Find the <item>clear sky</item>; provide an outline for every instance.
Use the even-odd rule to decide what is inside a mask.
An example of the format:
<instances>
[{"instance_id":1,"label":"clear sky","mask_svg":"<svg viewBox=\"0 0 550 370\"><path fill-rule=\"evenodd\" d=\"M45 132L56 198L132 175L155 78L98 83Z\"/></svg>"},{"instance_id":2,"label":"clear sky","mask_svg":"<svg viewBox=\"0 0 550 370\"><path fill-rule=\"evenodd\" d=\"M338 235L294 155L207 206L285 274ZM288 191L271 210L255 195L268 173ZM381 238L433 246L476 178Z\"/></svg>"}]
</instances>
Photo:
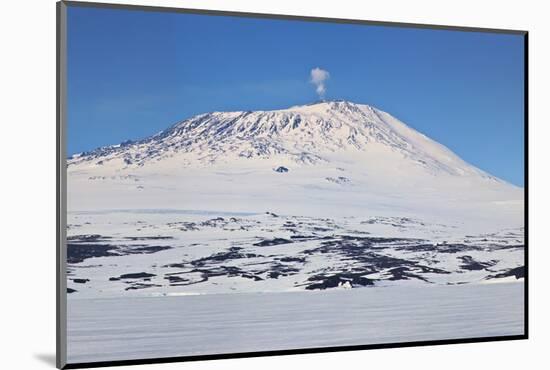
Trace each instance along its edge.
<instances>
[{"instance_id":1,"label":"clear sky","mask_svg":"<svg viewBox=\"0 0 550 370\"><path fill-rule=\"evenodd\" d=\"M522 187L524 169L523 36L515 35L278 20L258 19L122 10L68 7L68 153L72 154L128 140L146 137L190 116L210 111L279 109L318 100L314 87L309 81L311 68L319 67L330 72L326 95L326 99L343 99L371 105L388 112L410 126L448 147L465 160L490 173Z\"/></svg>"}]
</instances>

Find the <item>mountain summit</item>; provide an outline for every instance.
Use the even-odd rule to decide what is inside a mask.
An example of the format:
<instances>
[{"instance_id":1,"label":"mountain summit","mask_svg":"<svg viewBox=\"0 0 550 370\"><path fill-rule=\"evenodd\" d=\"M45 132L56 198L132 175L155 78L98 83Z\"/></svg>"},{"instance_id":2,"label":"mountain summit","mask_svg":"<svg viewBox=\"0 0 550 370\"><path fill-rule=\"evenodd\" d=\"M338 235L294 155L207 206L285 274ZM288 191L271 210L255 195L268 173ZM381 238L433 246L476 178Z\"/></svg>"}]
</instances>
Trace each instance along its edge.
<instances>
[{"instance_id":1,"label":"mountain summit","mask_svg":"<svg viewBox=\"0 0 550 370\"><path fill-rule=\"evenodd\" d=\"M362 162L366 169L391 157L390 164L418 167L431 175L444 174L462 176L474 176L496 180L484 172L466 163L444 146L409 127L389 114L371 106L342 100L316 102L308 105L296 106L281 110L263 111L214 112L197 115L182 121L155 135L135 142L129 141L116 145L103 147L90 152L75 155L69 161L69 165L103 166L107 165L130 169L166 161L175 162L180 166L197 166L245 160L274 160L285 164L310 165L331 162L334 157L355 159Z\"/></svg>"}]
</instances>

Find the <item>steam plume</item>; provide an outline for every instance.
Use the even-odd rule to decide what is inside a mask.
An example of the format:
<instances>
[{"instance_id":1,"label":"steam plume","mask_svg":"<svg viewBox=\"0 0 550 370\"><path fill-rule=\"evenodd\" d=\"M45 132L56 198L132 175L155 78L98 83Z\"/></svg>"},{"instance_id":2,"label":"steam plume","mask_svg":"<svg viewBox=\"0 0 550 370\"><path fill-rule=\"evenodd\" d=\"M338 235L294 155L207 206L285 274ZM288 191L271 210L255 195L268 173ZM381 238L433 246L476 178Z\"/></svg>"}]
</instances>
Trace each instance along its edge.
<instances>
[{"instance_id":1,"label":"steam plume","mask_svg":"<svg viewBox=\"0 0 550 370\"><path fill-rule=\"evenodd\" d=\"M310 82L316 86L316 91L320 99L324 99L325 94L326 92L325 81L329 79L331 77L330 76L329 72L318 67L317 67L313 69L312 69L310 73L311 77Z\"/></svg>"}]
</instances>

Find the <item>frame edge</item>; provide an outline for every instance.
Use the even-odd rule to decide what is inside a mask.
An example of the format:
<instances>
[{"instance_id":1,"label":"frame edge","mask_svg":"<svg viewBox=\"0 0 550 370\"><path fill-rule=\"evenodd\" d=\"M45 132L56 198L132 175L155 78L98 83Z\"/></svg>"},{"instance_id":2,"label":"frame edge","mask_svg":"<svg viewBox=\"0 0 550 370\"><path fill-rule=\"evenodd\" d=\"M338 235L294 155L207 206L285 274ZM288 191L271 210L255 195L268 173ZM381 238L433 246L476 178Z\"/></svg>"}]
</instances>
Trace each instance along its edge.
<instances>
[{"instance_id":1,"label":"frame edge","mask_svg":"<svg viewBox=\"0 0 550 370\"><path fill-rule=\"evenodd\" d=\"M524 293L524 306L523 319L524 317L523 331L525 335L525 339L529 339L529 248L529 161L529 32L525 32L523 36L523 51L524 55L523 60L523 102L524 146L523 150L524 170L524 179L523 186L524 196L523 201L524 223L523 227L525 228L524 243L525 247L524 252L524 258L523 265L525 266Z\"/></svg>"},{"instance_id":2,"label":"frame edge","mask_svg":"<svg viewBox=\"0 0 550 370\"><path fill-rule=\"evenodd\" d=\"M67 37L67 6L65 2L61 1L56 3L56 176L57 180L56 189L56 265L56 367L62 370L67 364L67 337L66 260L66 140L65 136L66 114L66 59Z\"/></svg>"}]
</instances>

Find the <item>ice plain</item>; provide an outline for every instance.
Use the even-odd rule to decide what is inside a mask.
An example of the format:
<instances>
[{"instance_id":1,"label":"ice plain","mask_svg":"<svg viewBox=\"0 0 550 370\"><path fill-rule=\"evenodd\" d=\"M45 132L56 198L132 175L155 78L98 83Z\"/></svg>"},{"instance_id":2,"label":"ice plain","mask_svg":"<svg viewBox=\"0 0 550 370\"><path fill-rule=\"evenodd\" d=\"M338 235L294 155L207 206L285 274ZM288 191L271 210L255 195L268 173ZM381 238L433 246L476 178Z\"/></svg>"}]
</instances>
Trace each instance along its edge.
<instances>
[{"instance_id":1,"label":"ice plain","mask_svg":"<svg viewBox=\"0 0 550 370\"><path fill-rule=\"evenodd\" d=\"M68 350L70 362L75 363L129 359L139 359L311 348L457 339L464 339L523 334L523 284L515 282L490 285L482 285L393 287L305 292L227 294L154 298L134 297L71 301L69 307Z\"/></svg>"}]
</instances>

